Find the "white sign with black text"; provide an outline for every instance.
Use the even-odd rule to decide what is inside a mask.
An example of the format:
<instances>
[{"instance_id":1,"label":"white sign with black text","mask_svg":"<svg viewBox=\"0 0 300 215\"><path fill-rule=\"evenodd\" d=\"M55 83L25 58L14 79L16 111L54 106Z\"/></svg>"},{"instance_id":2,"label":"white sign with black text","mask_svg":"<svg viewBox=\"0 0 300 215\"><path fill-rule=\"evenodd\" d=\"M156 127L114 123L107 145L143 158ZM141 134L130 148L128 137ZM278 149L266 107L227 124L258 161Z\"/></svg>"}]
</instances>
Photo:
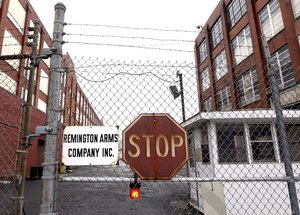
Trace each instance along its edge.
<instances>
[{"instance_id":1,"label":"white sign with black text","mask_svg":"<svg viewBox=\"0 0 300 215\"><path fill-rule=\"evenodd\" d=\"M101 126L67 126L64 130L63 134L62 157L62 161L65 165L69 166L98 165L107 165L116 164L118 161L118 144L119 136L117 127Z\"/></svg>"}]
</instances>

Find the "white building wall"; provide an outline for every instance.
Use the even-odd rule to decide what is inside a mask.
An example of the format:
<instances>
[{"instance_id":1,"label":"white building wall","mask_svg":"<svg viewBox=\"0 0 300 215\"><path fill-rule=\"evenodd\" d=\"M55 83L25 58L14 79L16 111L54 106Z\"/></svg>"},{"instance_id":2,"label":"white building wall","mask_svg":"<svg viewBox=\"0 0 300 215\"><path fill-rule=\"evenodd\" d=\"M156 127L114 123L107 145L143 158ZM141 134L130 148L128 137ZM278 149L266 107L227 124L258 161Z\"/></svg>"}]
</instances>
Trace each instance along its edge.
<instances>
[{"instance_id":1,"label":"white building wall","mask_svg":"<svg viewBox=\"0 0 300 215\"><path fill-rule=\"evenodd\" d=\"M198 207L205 215L214 214L240 215L243 214L276 215L291 215L291 206L288 191L287 182L282 181L285 177L285 170L284 165L280 159L279 152L278 141L274 131L274 125L272 125L274 138L274 151L276 158L276 162L255 162L250 158L248 163L219 164L218 161L216 126L217 121L211 121L206 119L209 138L210 160L210 164L202 164L202 162L197 161L195 166L196 170L196 177L206 182L199 182L197 187L198 199ZM201 140L200 130L196 127L193 133L196 147ZM295 178L300 176L300 163L296 161L293 165ZM248 157L252 157L251 152L251 145L246 140ZM298 201L300 198L300 182L296 182L296 187L298 194ZM293 117L288 119L294 122L299 122L299 117ZM265 123L270 123L270 118L268 118ZM260 123L264 123L264 119L260 119ZM194 189L196 183L191 183ZM225 211L222 211L222 201ZM195 198L195 190L193 193L193 198ZM229 122L234 123L235 119ZM240 118L235 120L240 122Z\"/></svg>"}]
</instances>

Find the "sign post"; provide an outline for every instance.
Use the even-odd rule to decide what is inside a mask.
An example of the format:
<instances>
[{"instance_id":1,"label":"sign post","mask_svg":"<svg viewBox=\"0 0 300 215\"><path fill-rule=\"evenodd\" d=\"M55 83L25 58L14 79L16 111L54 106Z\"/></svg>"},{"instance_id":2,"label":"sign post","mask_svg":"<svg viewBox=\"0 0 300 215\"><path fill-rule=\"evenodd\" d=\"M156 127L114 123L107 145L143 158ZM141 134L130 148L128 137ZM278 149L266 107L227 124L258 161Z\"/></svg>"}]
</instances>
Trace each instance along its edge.
<instances>
[{"instance_id":1,"label":"sign post","mask_svg":"<svg viewBox=\"0 0 300 215\"><path fill-rule=\"evenodd\" d=\"M100 126L96 126L92 127L88 126L67 126L64 130L63 136L63 140L62 161L65 165L71 166L88 165L105 165L116 164L118 160L118 138L119 140L118 130L116 127Z\"/></svg>"},{"instance_id":2,"label":"sign post","mask_svg":"<svg viewBox=\"0 0 300 215\"><path fill-rule=\"evenodd\" d=\"M138 175L141 179L164 180L169 180L175 175L188 160L188 152L187 133L174 119L167 114L142 114L137 118L123 131L123 159Z\"/></svg>"}]
</instances>

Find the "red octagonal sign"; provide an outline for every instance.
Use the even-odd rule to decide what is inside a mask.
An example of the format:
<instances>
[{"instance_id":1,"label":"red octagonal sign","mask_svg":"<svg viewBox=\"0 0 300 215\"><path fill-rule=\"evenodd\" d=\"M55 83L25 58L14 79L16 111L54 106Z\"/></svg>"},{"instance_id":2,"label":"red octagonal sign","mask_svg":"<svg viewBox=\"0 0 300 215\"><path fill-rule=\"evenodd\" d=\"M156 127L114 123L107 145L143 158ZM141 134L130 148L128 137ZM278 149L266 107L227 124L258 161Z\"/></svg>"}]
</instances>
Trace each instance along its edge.
<instances>
[{"instance_id":1,"label":"red octagonal sign","mask_svg":"<svg viewBox=\"0 0 300 215\"><path fill-rule=\"evenodd\" d=\"M123 131L123 159L138 175L141 179L168 180L172 178L188 160L188 152L187 133L174 119L167 114L142 114L137 118Z\"/></svg>"}]
</instances>

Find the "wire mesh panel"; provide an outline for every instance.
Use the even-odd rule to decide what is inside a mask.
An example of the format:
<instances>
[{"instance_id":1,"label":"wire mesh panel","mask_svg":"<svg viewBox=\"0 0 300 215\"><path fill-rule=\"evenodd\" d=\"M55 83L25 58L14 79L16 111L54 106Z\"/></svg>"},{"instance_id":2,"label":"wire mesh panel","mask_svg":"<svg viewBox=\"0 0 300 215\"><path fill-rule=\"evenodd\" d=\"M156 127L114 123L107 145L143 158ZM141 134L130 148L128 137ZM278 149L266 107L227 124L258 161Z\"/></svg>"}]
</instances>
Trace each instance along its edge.
<instances>
[{"instance_id":1,"label":"wire mesh panel","mask_svg":"<svg viewBox=\"0 0 300 215\"><path fill-rule=\"evenodd\" d=\"M12 214L14 210L14 205L12 200L15 195L16 188L16 184L15 184L17 176L16 172L17 168L17 160L16 151L18 148L20 141L22 117L23 111L22 105L23 103L21 99L17 97L17 88L18 82L14 78L18 73L15 69L20 66L20 60L12 60L8 57L5 61L1 59L0 66L1 71L0 76L0 125L0 200L0 214ZM24 82L20 81L20 86L23 86Z\"/></svg>"},{"instance_id":2,"label":"wire mesh panel","mask_svg":"<svg viewBox=\"0 0 300 215\"><path fill-rule=\"evenodd\" d=\"M67 170L60 174L57 190L57 211L63 214L81 214L83 210L85 214L194 214L292 214L291 195L288 185L289 177L286 173L286 164L282 150L282 133L278 133L277 112L273 109L272 97L261 92L261 88L256 87L259 81L256 69L251 69L241 74L236 80L234 93L229 86L217 92L214 98L205 100L206 93L199 94L212 86L204 84L205 75L197 75L193 63L149 62L127 62L86 58L73 58L73 62L66 56L63 63L66 79L62 94L64 99L62 121L64 125L89 126L101 125L118 126L121 138L122 132L140 113L169 113L188 132L189 152L188 164L181 169L172 180L166 181L137 180L141 183L141 197L137 200L129 199L129 183L134 181L134 172L122 160L122 138L119 139L120 158L118 165L102 166L67 166ZM283 119L294 175L298 182L299 166L298 168L300 124L297 106L283 106ZM296 104L298 94L294 90L294 94L281 94L281 102L294 98ZM183 94L180 88L180 80L178 74L182 74ZM184 94L184 101L175 98ZM296 181L297 194L300 186ZM267 85L269 84L267 76L265 76ZM181 112L183 103L185 111ZM262 105L263 100L268 102Z\"/></svg>"},{"instance_id":3,"label":"wire mesh panel","mask_svg":"<svg viewBox=\"0 0 300 215\"><path fill-rule=\"evenodd\" d=\"M86 214L139 214L195 214L200 213L189 204L189 187L187 181L181 183L174 181L141 181L141 198L133 201L129 196L130 190L129 186L130 182L134 182L134 172L122 160L122 150L121 146L122 140L122 131L136 118L142 113L169 113L176 121L181 122L183 118L180 98L175 99L168 87L177 85L177 91L179 91L179 80L176 75L180 72L183 76L186 88L184 89L185 97L195 101L186 105L186 116L191 116L197 113L198 106L197 102L197 85L195 81L194 63L134 62L124 62L112 60L107 60L76 58L72 62L66 57L63 64L66 75L66 83L63 97L67 98L64 107L63 121L65 125L90 126L100 125L117 126L119 130L119 161L118 165L102 166L80 166L68 167L67 173L61 175L57 190L57 210L63 214L71 213L79 214L84 210ZM187 177L188 173L186 165L176 176L180 178ZM77 84L71 84L72 80L76 80Z\"/></svg>"}]
</instances>

